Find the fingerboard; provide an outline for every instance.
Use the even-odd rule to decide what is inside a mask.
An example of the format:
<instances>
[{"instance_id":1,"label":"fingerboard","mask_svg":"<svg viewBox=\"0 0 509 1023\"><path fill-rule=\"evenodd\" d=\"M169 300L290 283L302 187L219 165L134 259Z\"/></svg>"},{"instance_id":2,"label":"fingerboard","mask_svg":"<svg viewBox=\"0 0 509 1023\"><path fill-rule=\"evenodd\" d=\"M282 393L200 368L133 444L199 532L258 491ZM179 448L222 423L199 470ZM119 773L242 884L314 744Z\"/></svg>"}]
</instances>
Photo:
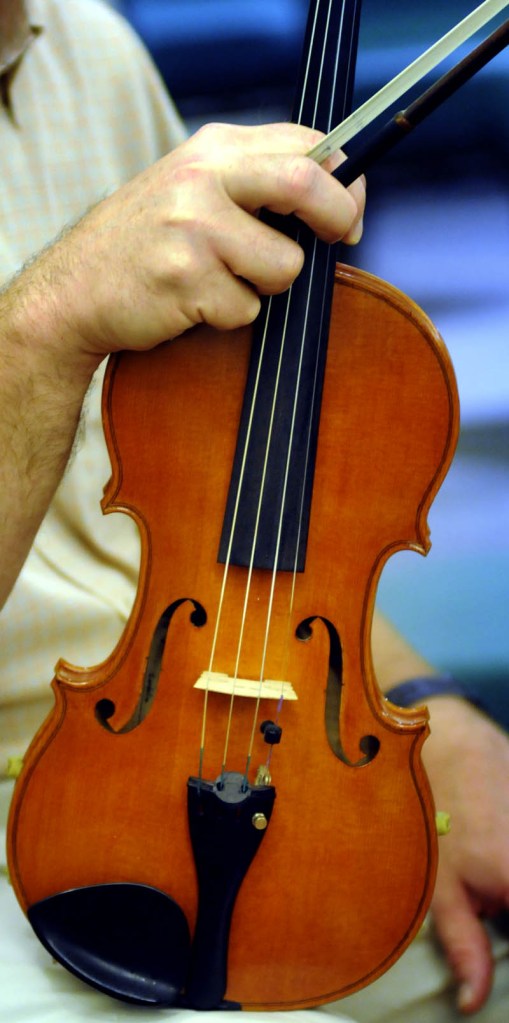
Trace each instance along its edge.
<instances>
[{"instance_id":1,"label":"fingerboard","mask_svg":"<svg viewBox=\"0 0 509 1023\"><path fill-rule=\"evenodd\" d=\"M252 350L218 558L220 562L250 567L304 572L310 516L317 440L326 357L336 253L336 248L320 241L297 218L264 215L264 219L298 242L305 252L304 269L287 293L263 299L261 311L253 329ZM351 111L361 0L311 0L293 120L327 132Z\"/></svg>"}]
</instances>

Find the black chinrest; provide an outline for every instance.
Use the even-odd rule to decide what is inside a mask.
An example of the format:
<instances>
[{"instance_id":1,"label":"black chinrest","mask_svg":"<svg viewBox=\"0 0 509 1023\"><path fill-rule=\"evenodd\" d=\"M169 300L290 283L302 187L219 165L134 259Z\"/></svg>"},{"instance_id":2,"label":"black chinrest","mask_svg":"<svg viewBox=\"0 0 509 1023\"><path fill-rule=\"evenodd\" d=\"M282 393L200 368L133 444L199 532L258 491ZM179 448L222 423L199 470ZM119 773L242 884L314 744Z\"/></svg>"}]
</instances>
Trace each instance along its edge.
<instances>
[{"instance_id":1,"label":"black chinrest","mask_svg":"<svg viewBox=\"0 0 509 1023\"><path fill-rule=\"evenodd\" d=\"M28 911L28 918L38 938L54 958L78 977L105 993L129 1002L154 1006L173 1006L178 1002L189 970L190 938L188 925L183 911L171 897L152 887L140 884L112 883L73 889L51 896L32 905Z\"/></svg>"}]
</instances>

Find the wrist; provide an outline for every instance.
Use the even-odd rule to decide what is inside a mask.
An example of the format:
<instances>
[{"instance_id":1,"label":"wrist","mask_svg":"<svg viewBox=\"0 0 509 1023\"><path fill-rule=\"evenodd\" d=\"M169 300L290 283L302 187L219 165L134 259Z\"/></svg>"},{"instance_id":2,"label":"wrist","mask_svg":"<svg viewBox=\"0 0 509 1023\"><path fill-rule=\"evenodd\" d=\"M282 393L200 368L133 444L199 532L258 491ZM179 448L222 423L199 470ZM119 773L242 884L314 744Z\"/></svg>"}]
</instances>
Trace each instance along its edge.
<instances>
[{"instance_id":1,"label":"wrist","mask_svg":"<svg viewBox=\"0 0 509 1023\"><path fill-rule=\"evenodd\" d=\"M467 699L472 702L463 684L451 674L446 673L438 675L423 675L404 680L387 690L384 695L391 702L400 707L411 707L425 704L429 698L437 696L455 696Z\"/></svg>"},{"instance_id":2,"label":"wrist","mask_svg":"<svg viewBox=\"0 0 509 1023\"><path fill-rule=\"evenodd\" d=\"M88 388L93 375L101 361L101 356L88 351L83 339L66 314L64 300L60 301L60 291L57 272L53 266L49 250L18 275L0 297L0 310L2 325L2 348L7 350L18 364L24 365L29 376L35 377L42 373L46 380L54 380L55 384L68 386L82 397Z\"/></svg>"},{"instance_id":3,"label":"wrist","mask_svg":"<svg viewBox=\"0 0 509 1023\"><path fill-rule=\"evenodd\" d=\"M386 698L399 707L409 707L423 705L436 697L456 697L464 700L485 714L507 731L509 731L509 698L507 694L507 679L487 678L479 681L461 680L449 673L438 675L420 676L408 679L394 686L384 693Z\"/></svg>"}]
</instances>

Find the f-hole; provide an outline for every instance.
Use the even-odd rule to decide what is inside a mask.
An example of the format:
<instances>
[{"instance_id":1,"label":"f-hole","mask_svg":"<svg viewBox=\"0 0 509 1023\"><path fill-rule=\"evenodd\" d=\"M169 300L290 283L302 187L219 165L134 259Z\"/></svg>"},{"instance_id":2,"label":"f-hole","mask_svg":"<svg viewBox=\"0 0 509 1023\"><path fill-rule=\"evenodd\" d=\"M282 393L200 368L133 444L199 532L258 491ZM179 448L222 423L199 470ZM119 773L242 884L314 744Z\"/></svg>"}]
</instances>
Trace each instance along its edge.
<instances>
[{"instance_id":1,"label":"f-hole","mask_svg":"<svg viewBox=\"0 0 509 1023\"><path fill-rule=\"evenodd\" d=\"M129 721L118 729L113 728L108 720L114 716L116 708L114 702L108 699L102 699L96 704L95 711L96 717L100 724L109 732L120 735L132 731L142 723L151 709L156 694L169 628L173 617L179 607L188 601L193 607L189 619L192 625L199 628L203 626L207 619L206 611L200 603L190 598L182 598L169 605L161 615L154 631L138 701Z\"/></svg>"},{"instance_id":2,"label":"f-hole","mask_svg":"<svg viewBox=\"0 0 509 1023\"><path fill-rule=\"evenodd\" d=\"M329 635L329 666L326 689L324 724L327 738L330 747L335 756L348 766L357 768L362 767L372 762L378 753L380 746L380 741L376 736L368 734L361 737L359 741L359 749L362 755L358 760L352 761L345 752L340 733L343 678L342 649L339 635L333 624L326 618L319 616L312 616L302 621L296 631L297 638L304 642L309 641L313 635L312 625L317 620L323 623Z\"/></svg>"}]
</instances>

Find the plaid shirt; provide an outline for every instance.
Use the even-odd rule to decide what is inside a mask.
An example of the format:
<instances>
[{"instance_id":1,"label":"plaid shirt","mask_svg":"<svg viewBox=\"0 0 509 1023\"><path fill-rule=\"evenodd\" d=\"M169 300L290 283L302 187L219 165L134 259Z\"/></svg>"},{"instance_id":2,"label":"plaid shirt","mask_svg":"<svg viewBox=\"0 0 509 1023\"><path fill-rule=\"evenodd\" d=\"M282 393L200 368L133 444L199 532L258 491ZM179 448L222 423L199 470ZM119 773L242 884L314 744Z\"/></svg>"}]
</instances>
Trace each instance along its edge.
<instances>
[{"instance_id":1,"label":"plaid shirt","mask_svg":"<svg viewBox=\"0 0 509 1023\"><path fill-rule=\"evenodd\" d=\"M27 5L30 24L41 27L8 80L7 103L0 104L0 284L85 210L176 145L184 136L183 128L146 53L126 23L98 0L31 0ZM122 631L134 598L138 561L138 542L133 522L124 515L101 516L99 501L110 472L100 421L100 388L98 380L88 398L84 435L14 589L0 617L0 776L4 772L7 755L21 755L52 703L50 683L58 656L84 667L102 660L113 648Z\"/></svg>"}]
</instances>

